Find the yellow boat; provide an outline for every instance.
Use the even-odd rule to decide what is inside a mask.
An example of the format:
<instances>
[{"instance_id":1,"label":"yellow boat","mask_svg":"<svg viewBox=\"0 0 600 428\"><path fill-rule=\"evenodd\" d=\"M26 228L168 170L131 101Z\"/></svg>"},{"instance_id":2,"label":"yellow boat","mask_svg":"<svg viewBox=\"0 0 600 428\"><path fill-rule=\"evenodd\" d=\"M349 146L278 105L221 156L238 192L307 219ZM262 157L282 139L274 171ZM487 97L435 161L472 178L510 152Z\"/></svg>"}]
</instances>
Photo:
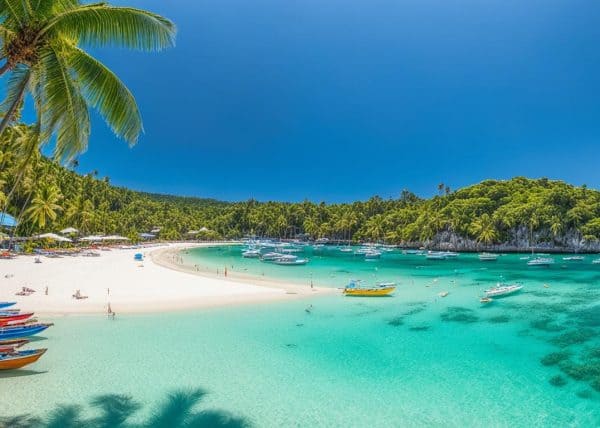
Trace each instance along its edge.
<instances>
[{"instance_id":1,"label":"yellow boat","mask_svg":"<svg viewBox=\"0 0 600 428\"><path fill-rule=\"evenodd\" d=\"M346 296L354 296L371 297L386 296L390 294L395 291L396 287L393 283L387 283L378 285L374 287L363 287L357 286L357 281L352 281L343 291Z\"/></svg>"}]
</instances>

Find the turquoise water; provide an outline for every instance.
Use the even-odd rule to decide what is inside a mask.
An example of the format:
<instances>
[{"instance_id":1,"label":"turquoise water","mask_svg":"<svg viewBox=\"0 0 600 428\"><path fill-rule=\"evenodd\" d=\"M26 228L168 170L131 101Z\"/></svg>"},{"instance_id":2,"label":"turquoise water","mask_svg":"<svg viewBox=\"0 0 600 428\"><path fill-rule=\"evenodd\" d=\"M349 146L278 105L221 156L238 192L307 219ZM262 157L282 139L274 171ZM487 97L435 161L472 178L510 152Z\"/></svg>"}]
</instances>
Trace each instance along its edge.
<instances>
[{"instance_id":1,"label":"turquoise water","mask_svg":"<svg viewBox=\"0 0 600 428\"><path fill-rule=\"evenodd\" d=\"M502 256L498 262L482 263L473 255L462 255L456 260L426 262L423 257L386 253L379 262L367 262L348 256L311 256L311 263L304 267L279 267L239 258L238 248L196 250L184 256L187 262L209 269L233 264L233 271L258 274L306 283L312 278L317 285L342 286L347 276L381 280L396 279L400 284L394 297L375 299L333 296L273 304L156 315L121 316L113 322L102 317L68 317L54 320L56 324L37 344L51 349L31 370L0 374L0 414L6 416L26 415L51 419L63 426L77 420L87 425L130 426L119 421L146 426L343 426L507 426L577 426L600 426L600 306L599 267L587 261L543 268L527 268L517 255ZM524 282L524 292L481 307L477 298L483 288L495 282L500 276ZM441 290L451 292L445 299L437 296ZM175 414L190 423L175 423Z\"/></svg>"}]
</instances>

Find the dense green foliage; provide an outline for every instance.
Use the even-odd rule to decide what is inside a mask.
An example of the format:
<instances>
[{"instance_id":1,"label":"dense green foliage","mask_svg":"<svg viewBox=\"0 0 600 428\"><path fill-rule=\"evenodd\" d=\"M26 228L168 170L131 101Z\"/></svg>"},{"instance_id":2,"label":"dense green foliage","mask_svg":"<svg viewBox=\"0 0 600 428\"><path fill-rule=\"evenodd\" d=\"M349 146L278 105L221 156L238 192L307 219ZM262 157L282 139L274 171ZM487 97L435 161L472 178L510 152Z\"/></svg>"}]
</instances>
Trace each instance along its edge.
<instances>
[{"instance_id":1,"label":"dense green foliage","mask_svg":"<svg viewBox=\"0 0 600 428\"><path fill-rule=\"evenodd\" d=\"M235 238L250 235L290 238L305 234L312 238L327 237L332 239L382 241L393 243L422 243L459 238L487 244L493 244L533 238L535 242L554 242L561 245L567 235L579 242L594 242L600 240L600 192L583 187L575 187L562 182L545 179L533 180L519 177L506 181L487 180L479 184L424 200L405 190L398 199L385 200L376 196L366 201L346 204L263 202L252 200L230 203L213 200L142 193L111 186L108 177L99 178L96 173L81 175L37 154L24 165L19 161L27 144L28 127L18 126L9 129L0 143L0 200L10 192L18 176L23 175L11 198L9 212L22 219L17 233L24 235L44 231L56 231L73 225L84 233L124 234L132 237L160 226L160 238L175 239L190 237L187 232L205 227L211 230L204 237Z\"/></svg>"}]
</instances>

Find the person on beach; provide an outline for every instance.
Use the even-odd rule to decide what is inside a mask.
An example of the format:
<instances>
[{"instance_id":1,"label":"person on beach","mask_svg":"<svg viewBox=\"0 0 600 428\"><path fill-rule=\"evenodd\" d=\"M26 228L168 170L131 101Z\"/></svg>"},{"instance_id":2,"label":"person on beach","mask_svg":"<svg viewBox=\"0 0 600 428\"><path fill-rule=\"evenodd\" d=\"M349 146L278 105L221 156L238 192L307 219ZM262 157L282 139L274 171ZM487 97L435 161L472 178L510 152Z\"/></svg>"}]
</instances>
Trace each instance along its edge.
<instances>
[{"instance_id":1,"label":"person on beach","mask_svg":"<svg viewBox=\"0 0 600 428\"><path fill-rule=\"evenodd\" d=\"M227 268L228 267L225 267L224 270L224 276L227 277L227 271L228 273Z\"/></svg>"},{"instance_id":2,"label":"person on beach","mask_svg":"<svg viewBox=\"0 0 600 428\"><path fill-rule=\"evenodd\" d=\"M46 286L45 289L45 294L47 297L48 293L48 286Z\"/></svg>"}]
</instances>

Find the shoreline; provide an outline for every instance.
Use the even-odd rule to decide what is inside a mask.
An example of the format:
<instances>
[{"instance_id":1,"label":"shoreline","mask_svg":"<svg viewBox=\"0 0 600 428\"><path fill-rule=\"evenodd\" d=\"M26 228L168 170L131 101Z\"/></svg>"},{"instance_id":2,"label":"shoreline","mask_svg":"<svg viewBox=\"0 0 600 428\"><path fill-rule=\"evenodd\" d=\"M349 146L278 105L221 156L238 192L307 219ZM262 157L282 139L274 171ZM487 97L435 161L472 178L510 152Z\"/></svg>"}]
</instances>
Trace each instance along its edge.
<instances>
[{"instance_id":1,"label":"shoreline","mask_svg":"<svg viewBox=\"0 0 600 428\"><path fill-rule=\"evenodd\" d=\"M16 301L19 308L24 312L32 311L45 317L60 317L78 315L107 315L108 304L116 314L162 313L291 300L336 293L337 289L305 286L270 279L233 275L227 278L196 271L173 262L173 256L186 248L219 245L221 244L172 244L147 251L143 249L115 249L101 253L101 257L69 257L53 258L41 257L42 263L34 263L33 256L19 256L13 260L0 260L0 301ZM16 296L15 292L25 286L37 290L29 296ZM133 261L133 255L139 252L144 253L144 262ZM71 297L77 289L87 298L78 300ZM47 286L49 295L44 294Z\"/></svg>"}]
</instances>

